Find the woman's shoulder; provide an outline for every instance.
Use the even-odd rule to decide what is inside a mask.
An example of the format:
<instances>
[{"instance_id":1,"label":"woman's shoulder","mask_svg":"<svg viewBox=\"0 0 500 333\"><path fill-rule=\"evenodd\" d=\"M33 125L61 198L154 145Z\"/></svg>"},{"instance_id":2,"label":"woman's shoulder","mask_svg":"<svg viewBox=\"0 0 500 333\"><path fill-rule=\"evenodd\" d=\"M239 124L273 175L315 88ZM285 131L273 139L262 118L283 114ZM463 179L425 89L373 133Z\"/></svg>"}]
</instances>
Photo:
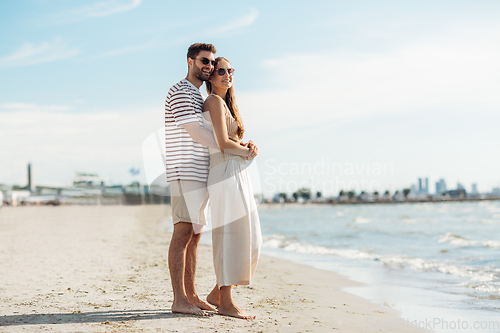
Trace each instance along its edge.
<instances>
[{"instance_id":1,"label":"woman's shoulder","mask_svg":"<svg viewBox=\"0 0 500 333\"><path fill-rule=\"evenodd\" d=\"M223 109L224 107L224 102L222 98L220 96L216 95L209 95L206 99L203 105L203 110L206 111L213 109Z\"/></svg>"},{"instance_id":2,"label":"woman's shoulder","mask_svg":"<svg viewBox=\"0 0 500 333\"><path fill-rule=\"evenodd\" d=\"M219 95L211 94L205 99L205 103L209 102L210 103L223 103L224 101Z\"/></svg>"}]
</instances>

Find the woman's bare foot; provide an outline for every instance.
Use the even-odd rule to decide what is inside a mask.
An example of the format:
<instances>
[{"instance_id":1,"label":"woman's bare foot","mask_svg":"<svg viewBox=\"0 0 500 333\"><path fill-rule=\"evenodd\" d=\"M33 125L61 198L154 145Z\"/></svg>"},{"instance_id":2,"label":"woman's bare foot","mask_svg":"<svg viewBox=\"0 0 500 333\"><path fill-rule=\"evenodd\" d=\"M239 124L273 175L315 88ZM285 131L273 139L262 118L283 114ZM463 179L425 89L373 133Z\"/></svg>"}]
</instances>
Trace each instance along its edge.
<instances>
[{"instance_id":1,"label":"woman's bare foot","mask_svg":"<svg viewBox=\"0 0 500 333\"><path fill-rule=\"evenodd\" d=\"M173 303L171 309L172 313L179 313L197 315L201 316L205 316L207 315L203 310L189 302L190 301L186 300L184 301L178 301Z\"/></svg>"},{"instance_id":2,"label":"woman's bare foot","mask_svg":"<svg viewBox=\"0 0 500 333\"><path fill-rule=\"evenodd\" d=\"M207 297L207 302L216 307L219 307L220 303L220 295L219 290L217 284Z\"/></svg>"},{"instance_id":3,"label":"woman's bare foot","mask_svg":"<svg viewBox=\"0 0 500 333\"><path fill-rule=\"evenodd\" d=\"M219 290L219 297L220 303L218 309L219 314L233 317L243 319L255 319L255 317L245 312L235 305L234 300L233 302L231 290L233 286L222 286Z\"/></svg>"},{"instance_id":4,"label":"woman's bare foot","mask_svg":"<svg viewBox=\"0 0 500 333\"><path fill-rule=\"evenodd\" d=\"M219 306L218 311L219 314L233 317L243 319L255 319L256 317L249 314L245 312L235 305L233 303L232 305L222 308L224 307Z\"/></svg>"}]
</instances>

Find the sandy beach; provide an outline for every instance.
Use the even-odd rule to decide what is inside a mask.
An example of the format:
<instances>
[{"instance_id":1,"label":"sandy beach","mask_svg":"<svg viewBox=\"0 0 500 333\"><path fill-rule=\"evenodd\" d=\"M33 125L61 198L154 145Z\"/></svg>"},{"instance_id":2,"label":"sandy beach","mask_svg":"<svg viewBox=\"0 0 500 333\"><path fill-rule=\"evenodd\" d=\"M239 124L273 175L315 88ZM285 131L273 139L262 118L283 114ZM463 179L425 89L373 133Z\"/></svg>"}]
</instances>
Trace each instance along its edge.
<instances>
[{"instance_id":1,"label":"sandy beach","mask_svg":"<svg viewBox=\"0 0 500 333\"><path fill-rule=\"evenodd\" d=\"M4 207L0 209L0 332L32 332L45 331L70 332L336 332L428 332L408 325L402 328L402 321L396 311L342 291L344 287L356 284L339 274L319 270L270 257L262 256L252 286L235 288L234 293L235 302L249 313L256 315L256 319L247 321L211 314L206 317L172 314L170 310L172 295L167 263L167 253L171 234L162 227L170 213L170 207L163 205L147 206L82 206ZM215 283L210 246L201 243L196 280L198 292L204 299Z\"/></svg>"}]
</instances>

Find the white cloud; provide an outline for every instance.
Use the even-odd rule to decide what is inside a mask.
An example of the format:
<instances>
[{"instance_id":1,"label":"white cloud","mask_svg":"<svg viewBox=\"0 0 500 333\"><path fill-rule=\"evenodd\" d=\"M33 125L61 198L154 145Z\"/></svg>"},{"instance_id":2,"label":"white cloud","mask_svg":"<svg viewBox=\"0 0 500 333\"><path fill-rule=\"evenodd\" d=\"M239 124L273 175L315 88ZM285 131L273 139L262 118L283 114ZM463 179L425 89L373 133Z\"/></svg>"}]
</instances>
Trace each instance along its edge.
<instances>
[{"instance_id":1,"label":"white cloud","mask_svg":"<svg viewBox=\"0 0 500 333\"><path fill-rule=\"evenodd\" d=\"M60 23L64 23L78 21L90 18L104 17L123 12L131 10L138 7L142 4L143 0L121 1L114 0L110 1L103 1L95 3L90 5L77 8L58 13L52 16L51 21L55 20Z\"/></svg>"},{"instance_id":2,"label":"white cloud","mask_svg":"<svg viewBox=\"0 0 500 333\"><path fill-rule=\"evenodd\" d=\"M18 105L18 111L1 113L0 136L0 183L15 184L25 184L25 168L28 162L32 162L36 170L36 184L48 184L55 181L70 184L75 172L95 172L110 179L115 183L130 182L131 180L128 170L132 167L143 170L141 147L143 140L163 122L163 109L125 110L116 111L110 110L101 113L53 112L47 108L41 112L39 107L30 109L28 104ZM17 105L9 105L10 109L16 109Z\"/></svg>"},{"instance_id":3,"label":"white cloud","mask_svg":"<svg viewBox=\"0 0 500 333\"><path fill-rule=\"evenodd\" d=\"M265 131L302 126L336 119L362 117L375 114L428 111L434 109L457 109L474 107L474 112L498 109L500 102L498 95L500 87L500 44L491 42L491 35L481 41L456 38L438 38L424 42L415 42L381 53L372 53L349 51L333 51L305 54L296 54L281 58L264 60L262 65L272 77L262 79L277 82L278 86L265 90L237 94L244 117L254 125L258 125L259 131Z\"/></svg>"},{"instance_id":4,"label":"white cloud","mask_svg":"<svg viewBox=\"0 0 500 333\"><path fill-rule=\"evenodd\" d=\"M130 46L123 48L118 49L104 52L96 55L91 58L102 58L121 55L140 51L147 49L155 45L156 41L152 41L139 45L134 46Z\"/></svg>"},{"instance_id":5,"label":"white cloud","mask_svg":"<svg viewBox=\"0 0 500 333\"><path fill-rule=\"evenodd\" d=\"M72 107L68 105L42 105L26 103L20 103L12 102L10 103L6 103L0 104L0 112L40 112L63 111L67 111L72 109Z\"/></svg>"},{"instance_id":6,"label":"white cloud","mask_svg":"<svg viewBox=\"0 0 500 333\"><path fill-rule=\"evenodd\" d=\"M32 43L25 43L20 49L9 55L0 58L0 68L4 68L30 65L61 60L73 57L79 54L80 50L68 47L68 44L64 42L61 38L56 38L50 42L43 42L37 45Z\"/></svg>"},{"instance_id":7,"label":"white cloud","mask_svg":"<svg viewBox=\"0 0 500 333\"><path fill-rule=\"evenodd\" d=\"M223 33L226 32L230 32L247 26L252 25L257 18L259 14L259 13L256 9L252 8L248 14L233 21L227 24L228 25L221 26L209 31L210 35Z\"/></svg>"},{"instance_id":8,"label":"white cloud","mask_svg":"<svg viewBox=\"0 0 500 333\"><path fill-rule=\"evenodd\" d=\"M252 8L249 13L232 21L227 24L216 27L212 29L208 29L198 33L191 35L182 37L173 43L184 43L189 42L196 39L207 38L219 38L221 34L233 33L233 34L242 28L252 25L258 17L259 13L257 10Z\"/></svg>"}]
</instances>

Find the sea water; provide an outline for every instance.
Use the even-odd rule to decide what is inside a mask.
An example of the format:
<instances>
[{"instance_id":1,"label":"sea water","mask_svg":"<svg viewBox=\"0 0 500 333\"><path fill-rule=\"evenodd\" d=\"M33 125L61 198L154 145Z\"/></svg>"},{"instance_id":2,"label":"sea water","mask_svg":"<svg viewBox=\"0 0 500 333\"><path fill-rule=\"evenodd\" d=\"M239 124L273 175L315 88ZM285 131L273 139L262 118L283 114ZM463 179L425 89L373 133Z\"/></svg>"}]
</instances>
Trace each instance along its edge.
<instances>
[{"instance_id":1,"label":"sea water","mask_svg":"<svg viewBox=\"0 0 500 333\"><path fill-rule=\"evenodd\" d=\"M402 321L397 323L403 332L417 325L438 332L500 332L500 201L469 202L332 205L260 205L259 212L264 242L263 253L322 269L335 271L364 284L360 287L348 287L346 291L401 311ZM375 329L396 323L378 323L378 328L367 322L367 328Z\"/></svg>"}]
</instances>

